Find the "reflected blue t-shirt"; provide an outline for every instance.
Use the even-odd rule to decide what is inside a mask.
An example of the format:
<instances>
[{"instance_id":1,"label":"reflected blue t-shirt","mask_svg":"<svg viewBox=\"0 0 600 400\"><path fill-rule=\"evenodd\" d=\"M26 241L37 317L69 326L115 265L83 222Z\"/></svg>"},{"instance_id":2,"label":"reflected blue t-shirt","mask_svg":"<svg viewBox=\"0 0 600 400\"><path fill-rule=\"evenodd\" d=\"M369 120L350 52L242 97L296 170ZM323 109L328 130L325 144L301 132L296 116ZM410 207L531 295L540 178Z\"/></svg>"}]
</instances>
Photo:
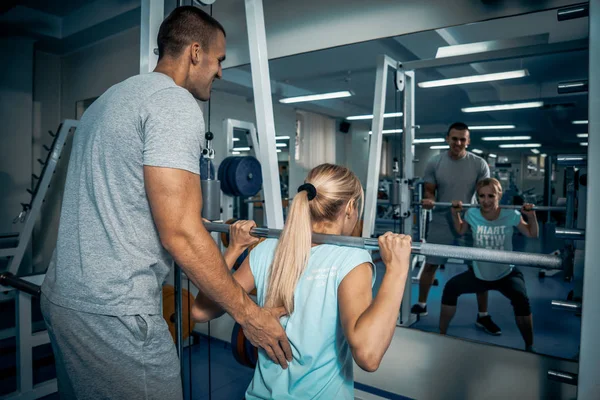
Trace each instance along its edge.
<instances>
[{"instance_id":1,"label":"reflected blue t-shirt","mask_svg":"<svg viewBox=\"0 0 600 400\"><path fill-rule=\"evenodd\" d=\"M501 209L499 216L496 220L491 221L484 218L480 209L470 208L465 214L465 220L469 225L472 231L474 247L499 250L512 251L512 238L515 226L518 226L521 220L521 213L517 210ZM515 266L511 265L477 261L473 261L472 266L476 277L481 280L492 281L498 280L510 274L510 273Z\"/></svg>"},{"instance_id":2,"label":"reflected blue t-shirt","mask_svg":"<svg viewBox=\"0 0 600 400\"><path fill-rule=\"evenodd\" d=\"M246 392L246 399L354 399L353 359L341 325L338 304L338 287L346 275L360 264L369 263L373 266L371 256L366 250L332 245L320 245L312 248L308 264L294 291L294 311L291 316L282 317L281 321L292 349L293 359L285 370L271 361L263 350L259 350L259 356L253 379ZM256 284L258 304L264 306L270 268L278 241L274 239L268 239L257 246L250 254L250 267ZM376 279L374 267L372 285Z\"/></svg>"}]
</instances>

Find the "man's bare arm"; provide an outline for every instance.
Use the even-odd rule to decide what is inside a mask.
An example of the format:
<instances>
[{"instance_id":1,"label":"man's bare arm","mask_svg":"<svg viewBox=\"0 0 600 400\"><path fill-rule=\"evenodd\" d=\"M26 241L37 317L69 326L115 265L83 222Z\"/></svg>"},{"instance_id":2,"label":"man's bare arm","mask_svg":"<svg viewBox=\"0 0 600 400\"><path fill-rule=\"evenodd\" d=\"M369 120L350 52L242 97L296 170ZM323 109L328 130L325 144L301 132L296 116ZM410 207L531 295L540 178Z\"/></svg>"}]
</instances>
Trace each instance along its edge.
<instances>
[{"instance_id":1,"label":"man's bare arm","mask_svg":"<svg viewBox=\"0 0 600 400\"><path fill-rule=\"evenodd\" d=\"M144 166L145 187L152 211L153 218L159 232L161 243L197 287L226 311L243 326L251 342L265 349L271 358L283 366L287 365L285 358L291 359L291 349L288 354L289 343L281 326L269 310L260 309L248 296L242 288L232 277L213 239L205 228L201 217L202 197L199 176L190 172L178 169Z\"/></svg>"},{"instance_id":2,"label":"man's bare arm","mask_svg":"<svg viewBox=\"0 0 600 400\"><path fill-rule=\"evenodd\" d=\"M424 192L423 196L422 205L424 209L431 209L434 207L435 203L436 189L437 185L432 183L425 183L424 186Z\"/></svg>"}]
</instances>

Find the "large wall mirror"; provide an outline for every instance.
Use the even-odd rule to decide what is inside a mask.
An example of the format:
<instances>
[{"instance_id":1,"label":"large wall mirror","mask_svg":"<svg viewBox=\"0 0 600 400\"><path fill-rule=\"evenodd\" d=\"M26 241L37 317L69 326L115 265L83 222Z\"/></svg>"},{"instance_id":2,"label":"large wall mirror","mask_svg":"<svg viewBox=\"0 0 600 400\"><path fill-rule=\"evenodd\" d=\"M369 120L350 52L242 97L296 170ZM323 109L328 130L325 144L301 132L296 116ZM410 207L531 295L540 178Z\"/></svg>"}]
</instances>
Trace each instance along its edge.
<instances>
[{"instance_id":1,"label":"large wall mirror","mask_svg":"<svg viewBox=\"0 0 600 400\"><path fill-rule=\"evenodd\" d=\"M537 238L528 238L515 227L511 240L513 250L545 254L568 251L575 252L575 264L566 270L548 271L518 265L523 287L489 291L487 313L502 332L487 332L482 325L475 293L459 296L455 314L447 330L447 335L524 351L529 322L514 317L517 307L523 315L523 298L508 300L506 292L526 293L533 326L533 350L538 353L568 359L578 358L581 319L579 312L558 307L556 301L581 300L582 242L562 238L555 233L555 226L577 228L585 219L585 189L588 104L588 17L574 18L549 10L540 12L366 42L272 60L269 64L282 174L291 197L310 168L321 162L334 162L351 168L366 186L369 153L378 55L385 55L404 63L422 61L415 74L415 175L423 179L428 160L448 151L447 136L449 126L456 121L469 125L470 142L467 151L482 158L502 187L500 204L517 206L526 203L564 207L562 211L536 212L540 232ZM386 101L375 233L401 229L389 200L395 159L402 155L403 95L395 89L394 75L390 72L386 86ZM212 108L211 123L216 131L225 117L254 121L254 106L250 65L226 69L220 82L215 82ZM444 288L451 279L474 268L452 258L438 269L427 299L427 311L410 328L439 334ZM412 305L419 303L419 294L424 265L416 262L411 274ZM288 98L334 92L333 98L289 103ZM380 277L385 270L379 261L377 271ZM453 179L460 180L465 177L457 174Z\"/></svg>"}]
</instances>

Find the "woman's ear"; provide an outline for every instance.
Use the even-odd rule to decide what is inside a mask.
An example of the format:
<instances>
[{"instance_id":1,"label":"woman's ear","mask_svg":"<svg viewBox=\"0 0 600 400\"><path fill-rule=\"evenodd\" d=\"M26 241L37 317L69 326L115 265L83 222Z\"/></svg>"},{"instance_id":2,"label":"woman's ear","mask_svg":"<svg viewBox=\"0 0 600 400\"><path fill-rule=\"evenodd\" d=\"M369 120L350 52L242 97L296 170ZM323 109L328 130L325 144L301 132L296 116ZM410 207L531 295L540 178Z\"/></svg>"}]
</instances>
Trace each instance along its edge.
<instances>
[{"instance_id":1,"label":"woman's ear","mask_svg":"<svg viewBox=\"0 0 600 400\"><path fill-rule=\"evenodd\" d=\"M356 203L354 199L352 199L347 203L346 207L345 212L347 216L350 216L354 211L356 207Z\"/></svg>"}]
</instances>

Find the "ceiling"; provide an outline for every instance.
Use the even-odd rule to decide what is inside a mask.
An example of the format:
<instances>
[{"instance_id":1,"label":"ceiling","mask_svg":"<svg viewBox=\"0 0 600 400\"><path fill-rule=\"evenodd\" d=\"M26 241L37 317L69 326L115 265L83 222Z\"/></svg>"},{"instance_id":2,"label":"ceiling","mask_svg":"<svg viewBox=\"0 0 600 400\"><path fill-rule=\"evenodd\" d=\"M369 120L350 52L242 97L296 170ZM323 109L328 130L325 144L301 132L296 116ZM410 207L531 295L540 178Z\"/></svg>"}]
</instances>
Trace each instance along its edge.
<instances>
[{"instance_id":1,"label":"ceiling","mask_svg":"<svg viewBox=\"0 0 600 400\"><path fill-rule=\"evenodd\" d=\"M67 16L90 2L89 0L50 0L52 1L44 0L8 0L7 2L14 6L18 5L39 11L59 17Z\"/></svg>"},{"instance_id":2,"label":"ceiling","mask_svg":"<svg viewBox=\"0 0 600 400\"><path fill-rule=\"evenodd\" d=\"M531 142L543 144L541 151L550 154L558 152L585 152L586 148L581 146L577 134L587 132L587 125L572 125L573 120L587 119L588 101L587 92L560 96L557 92L557 82L588 79L588 53L582 50L520 58L466 64L455 66L416 70L416 82L522 69L527 69L529 76L520 79L433 88L417 88L415 96L416 124L420 126L416 137L439 137L445 135L446 127L454 121L463 121L469 125L492 124L514 124L517 129L502 131L472 131L472 145L487 152L500 153L511 151L497 149L499 142L484 142L479 139L483 136L532 136ZM562 43L586 39L588 35L588 18L582 18L558 22L555 10L541 12L366 42L272 60L269 64L274 100L290 96L350 90L354 96L343 99L294 104L289 107L325 114L340 120L350 115L372 114L373 106L377 57L383 53L400 62L434 59L439 47L488 41L502 41L515 48L523 46ZM253 98L250 65L225 70L223 80L215 83L214 89ZM542 100L546 106L536 109L474 113L464 113L460 109L471 106ZM403 94L394 91L393 74L389 73L386 95L386 112L402 111ZM389 119L385 120L384 130L402 126L402 118ZM354 121L368 130L370 123Z\"/></svg>"}]
</instances>

